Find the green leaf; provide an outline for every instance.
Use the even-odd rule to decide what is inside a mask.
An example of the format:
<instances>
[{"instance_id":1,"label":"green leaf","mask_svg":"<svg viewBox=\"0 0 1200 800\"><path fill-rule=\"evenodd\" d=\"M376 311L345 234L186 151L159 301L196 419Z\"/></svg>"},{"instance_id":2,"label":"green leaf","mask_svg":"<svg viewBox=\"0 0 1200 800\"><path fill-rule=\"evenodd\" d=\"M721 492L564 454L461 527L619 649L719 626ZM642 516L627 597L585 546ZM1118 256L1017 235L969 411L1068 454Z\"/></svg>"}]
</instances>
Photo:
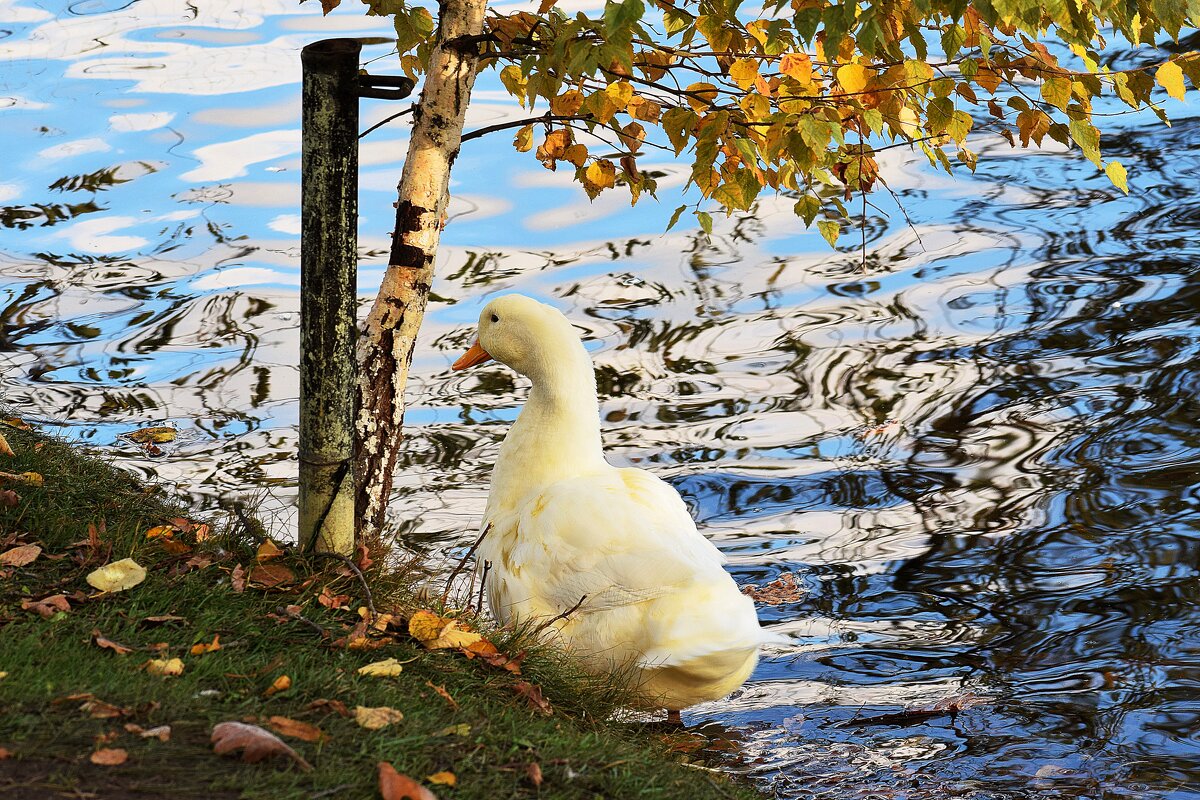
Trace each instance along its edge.
<instances>
[{"instance_id":1,"label":"green leaf","mask_svg":"<svg viewBox=\"0 0 1200 800\"><path fill-rule=\"evenodd\" d=\"M931 101L928 105L926 111L928 128L931 133L935 134L944 132L952 119L954 112L953 100L943 97Z\"/></svg>"},{"instance_id":2,"label":"green leaf","mask_svg":"<svg viewBox=\"0 0 1200 800\"><path fill-rule=\"evenodd\" d=\"M395 13L394 26L397 36L396 48L399 53L403 54L422 42L433 32L434 26L432 15L427 9L420 7L412 7Z\"/></svg>"},{"instance_id":3,"label":"green leaf","mask_svg":"<svg viewBox=\"0 0 1200 800\"><path fill-rule=\"evenodd\" d=\"M1122 190L1125 194L1129 193L1126 168L1119 161L1112 161L1105 167L1105 173L1114 186Z\"/></svg>"},{"instance_id":4,"label":"green leaf","mask_svg":"<svg viewBox=\"0 0 1200 800\"><path fill-rule=\"evenodd\" d=\"M816 223L821 234L829 244L832 247L836 248L836 244L840 233L840 226L838 222L830 220L821 220Z\"/></svg>"},{"instance_id":5,"label":"green leaf","mask_svg":"<svg viewBox=\"0 0 1200 800\"><path fill-rule=\"evenodd\" d=\"M810 194L804 194L794 206L794 211L797 215L804 219L806 227L810 226L820 211L821 205L819 198Z\"/></svg>"},{"instance_id":6,"label":"green leaf","mask_svg":"<svg viewBox=\"0 0 1200 800\"><path fill-rule=\"evenodd\" d=\"M619 38L627 40L631 29L642 17L645 7L643 0L625 0L619 3L610 1L605 3L604 14L605 35L610 39Z\"/></svg>"},{"instance_id":7,"label":"green leaf","mask_svg":"<svg viewBox=\"0 0 1200 800\"><path fill-rule=\"evenodd\" d=\"M697 211L695 215L703 231L708 235L712 235L713 225L712 218L709 213L701 211Z\"/></svg>"},{"instance_id":8,"label":"green leaf","mask_svg":"<svg viewBox=\"0 0 1200 800\"><path fill-rule=\"evenodd\" d=\"M665 230L668 231L672 229L678 221L682 213L687 207L686 205L682 205L675 209Z\"/></svg>"},{"instance_id":9,"label":"green leaf","mask_svg":"<svg viewBox=\"0 0 1200 800\"><path fill-rule=\"evenodd\" d=\"M1041 95L1043 99L1060 110L1065 111L1072 94L1072 84L1069 78L1054 76L1046 79L1041 85Z\"/></svg>"}]
</instances>

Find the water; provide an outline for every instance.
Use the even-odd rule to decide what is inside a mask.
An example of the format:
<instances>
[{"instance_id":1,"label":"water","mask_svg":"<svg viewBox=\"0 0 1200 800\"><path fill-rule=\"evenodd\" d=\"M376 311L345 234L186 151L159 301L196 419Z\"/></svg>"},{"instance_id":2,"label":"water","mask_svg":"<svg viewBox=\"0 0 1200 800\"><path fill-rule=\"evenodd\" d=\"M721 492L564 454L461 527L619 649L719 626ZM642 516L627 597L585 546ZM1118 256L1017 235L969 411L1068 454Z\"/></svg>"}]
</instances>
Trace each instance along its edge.
<instances>
[{"instance_id":1,"label":"water","mask_svg":"<svg viewBox=\"0 0 1200 800\"><path fill-rule=\"evenodd\" d=\"M719 220L712 241L689 229L662 235L686 173L662 161L662 205L630 208L618 194L594 202L499 139L468 143L457 166L452 217L410 388L409 438L392 508L407 545L451 558L472 538L482 510L488 471L525 388L502 367L450 373L486 297L514 289L555 303L584 330L599 368L606 444L614 462L648 467L677 485L741 582L762 584L790 570L807 594L761 613L794 644L770 655L740 695L693 710L687 720L740 742L732 764L785 798L1200 798L1200 480L1197 227L1198 123L1176 104L1173 129L1131 116L1103 144L1130 167L1132 196L1122 197L1077 154L1020 152L983 140L979 174L949 179L896 149L884 167L913 224L883 194L867 225L868 253L833 252L792 218L788 200L765 197L755 215ZM198 504L258 493L278 530L287 530L294 495L298 300L298 47L320 36L385 32L348 8L323 21L315 4L82 0L67 7L0 0L0 135L8 153L0 179L0 351L3 399L40 425L108 452L132 471L168 481ZM406 130L392 125L364 139L360 278L365 306L379 279ZM469 128L518 117L489 73L472 103ZM181 438L152 459L117 435L148 423L177 425ZM399 108L374 101L364 107L364 127Z\"/></svg>"}]
</instances>

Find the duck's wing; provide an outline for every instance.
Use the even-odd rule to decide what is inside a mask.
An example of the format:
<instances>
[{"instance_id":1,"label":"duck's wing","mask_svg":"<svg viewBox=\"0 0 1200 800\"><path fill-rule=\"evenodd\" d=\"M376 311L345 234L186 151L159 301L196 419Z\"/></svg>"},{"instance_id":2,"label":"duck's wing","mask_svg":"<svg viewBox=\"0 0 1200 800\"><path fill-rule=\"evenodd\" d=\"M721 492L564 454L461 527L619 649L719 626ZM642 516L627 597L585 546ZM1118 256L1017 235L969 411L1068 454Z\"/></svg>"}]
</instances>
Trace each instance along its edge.
<instances>
[{"instance_id":1,"label":"duck's wing","mask_svg":"<svg viewBox=\"0 0 1200 800\"><path fill-rule=\"evenodd\" d=\"M523 504L517 524L518 534L509 555L509 569L539 582L539 591L545 601L561 613L585 598L585 610L602 611L654 600L700 580L729 580L722 569L723 555L699 533L680 495L669 485L641 469L621 469L599 476L589 476L557 482Z\"/></svg>"}]
</instances>

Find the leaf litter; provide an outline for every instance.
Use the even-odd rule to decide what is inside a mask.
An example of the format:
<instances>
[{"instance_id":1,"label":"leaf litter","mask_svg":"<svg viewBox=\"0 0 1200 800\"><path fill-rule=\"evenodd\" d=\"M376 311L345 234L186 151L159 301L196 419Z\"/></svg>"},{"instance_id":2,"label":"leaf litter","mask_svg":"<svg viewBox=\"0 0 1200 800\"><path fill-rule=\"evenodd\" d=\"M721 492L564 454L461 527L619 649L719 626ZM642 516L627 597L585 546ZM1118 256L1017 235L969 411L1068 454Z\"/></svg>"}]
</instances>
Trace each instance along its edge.
<instances>
[{"instance_id":1,"label":"leaf litter","mask_svg":"<svg viewBox=\"0 0 1200 800\"><path fill-rule=\"evenodd\" d=\"M268 758L285 757L292 759L303 771L311 771L312 767L300 754L272 733L256 725L231 721L216 724L212 730L211 738L214 752L220 755L229 755L241 751L241 760L250 763L256 763Z\"/></svg>"}]
</instances>

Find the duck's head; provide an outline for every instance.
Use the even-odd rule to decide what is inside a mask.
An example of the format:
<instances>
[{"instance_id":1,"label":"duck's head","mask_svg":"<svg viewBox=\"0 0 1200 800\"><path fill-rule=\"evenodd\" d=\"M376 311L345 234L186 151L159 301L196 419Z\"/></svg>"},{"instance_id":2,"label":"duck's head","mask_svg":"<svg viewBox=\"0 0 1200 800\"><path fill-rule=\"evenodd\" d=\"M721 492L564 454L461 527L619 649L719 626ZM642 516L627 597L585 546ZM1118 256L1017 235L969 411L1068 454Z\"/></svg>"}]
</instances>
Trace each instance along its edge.
<instances>
[{"instance_id":1,"label":"duck's head","mask_svg":"<svg viewBox=\"0 0 1200 800\"><path fill-rule=\"evenodd\" d=\"M577 333L563 314L554 308L522 295L512 294L497 298L486 305L480 314L477 339L470 349L453 364L452 369L461 370L494 359L535 380L540 376L550 374L586 355Z\"/></svg>"}]
</instances>

